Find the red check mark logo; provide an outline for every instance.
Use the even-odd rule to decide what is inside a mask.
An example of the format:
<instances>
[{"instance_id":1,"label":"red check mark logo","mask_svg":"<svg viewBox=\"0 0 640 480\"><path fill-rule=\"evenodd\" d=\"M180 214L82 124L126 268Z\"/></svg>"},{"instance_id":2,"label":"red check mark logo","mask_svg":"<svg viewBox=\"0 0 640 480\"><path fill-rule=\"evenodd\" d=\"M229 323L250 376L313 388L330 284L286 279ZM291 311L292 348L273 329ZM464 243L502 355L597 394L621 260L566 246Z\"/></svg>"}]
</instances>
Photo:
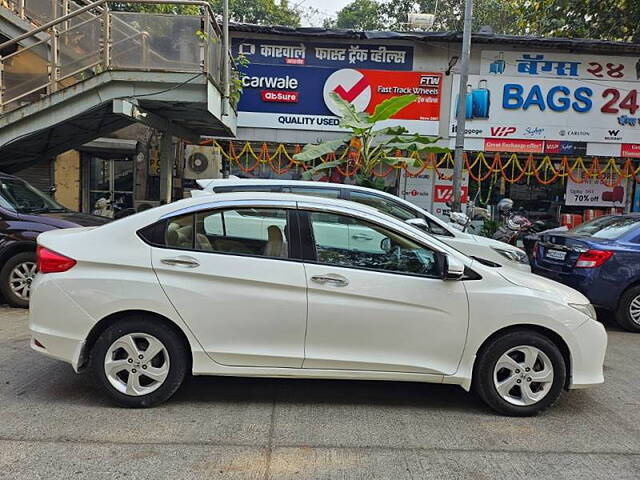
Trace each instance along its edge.
<instances>
[{"instance_id":1,"label":"red check mark logo","mask_svg":"<svg viewBox=\"0 0 640 480\"><path fill-rule=\"evenodd\" d=\"M341 98L350 103L364 91L369 85L367 79L363 76L360 80L347 91L342 85L338 85L333 91L341 97Z\"/></svg>"}]
</instances>

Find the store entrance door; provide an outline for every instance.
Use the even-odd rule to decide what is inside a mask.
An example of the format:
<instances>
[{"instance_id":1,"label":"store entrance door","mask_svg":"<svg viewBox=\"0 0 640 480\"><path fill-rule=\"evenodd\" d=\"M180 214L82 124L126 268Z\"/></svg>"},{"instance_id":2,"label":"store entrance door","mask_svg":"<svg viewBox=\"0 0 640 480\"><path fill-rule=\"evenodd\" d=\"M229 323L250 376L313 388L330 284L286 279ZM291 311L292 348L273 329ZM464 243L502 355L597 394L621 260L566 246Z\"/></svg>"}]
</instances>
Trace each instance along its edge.
<instances>
[{"instance_id":1,"label":"store entrance door","mask_svg":"<svg viewBox=\"0 0 640 480\"><path fill-rule=\"evenodd\" d=\"M125 210L134 208L134 169L135 163L132 157L106 158L91 156L89 164L89 181L88 210L95 214L110 217L117 217L119 213Z\"/></svg>"}]
</instances>

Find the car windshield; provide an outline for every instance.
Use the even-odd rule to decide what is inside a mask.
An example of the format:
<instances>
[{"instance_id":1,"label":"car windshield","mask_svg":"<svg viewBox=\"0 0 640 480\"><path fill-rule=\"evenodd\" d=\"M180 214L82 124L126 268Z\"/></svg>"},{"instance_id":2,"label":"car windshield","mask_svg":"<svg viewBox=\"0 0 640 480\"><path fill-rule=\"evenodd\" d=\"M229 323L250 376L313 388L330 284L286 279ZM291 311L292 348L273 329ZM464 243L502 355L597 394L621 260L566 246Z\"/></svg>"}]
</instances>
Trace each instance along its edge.
<instances>
[{"instance_id":1,"label":"car windshield","mask_svg":"<svg viewBox=\"0 0 640 480\"><path fill-rule=\"evenodd\" d=\"M66 211L67 209L23 180L15 178L0 178L0 196L3 204L8 207L20 213L37 213Z\"/></svg>"},{"instance_id":2,"label":"car windshield","mask_svg":"<svg viewBox=\"0 0 640 480\"><path fill-rule=\"evenodd\" d=\"M596 238L609 239L615 239L620 237L640 225L640 217L634 217L628 216L624 217L618 216L599 217L598 218L583 224L569 231L571 233L582 236L588 236Z\"/></svg>"}]
</instances>

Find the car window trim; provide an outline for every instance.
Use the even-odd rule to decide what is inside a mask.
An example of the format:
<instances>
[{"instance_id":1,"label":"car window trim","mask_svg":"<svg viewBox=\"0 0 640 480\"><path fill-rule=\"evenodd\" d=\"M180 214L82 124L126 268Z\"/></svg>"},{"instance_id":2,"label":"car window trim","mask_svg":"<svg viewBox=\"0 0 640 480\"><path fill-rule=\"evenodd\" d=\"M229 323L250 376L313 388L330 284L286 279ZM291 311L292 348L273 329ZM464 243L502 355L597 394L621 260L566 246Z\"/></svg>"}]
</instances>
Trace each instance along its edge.
<instances>
[{"instance_id":1,"label":"car window trim","mask_svg":"<svg viewBox=\"0 0 640 480\"><path fill-rule=\"evenodd\" d=\"M223 203L232 203L225 207L200 209L161 219L151 225L163 225L163 227L154 227L154 237L160 230L164 236L169 221L173 218L180 216L192 215L192 231L193 231L191 248L171 246L167 246L166 243L158 244L148 240L138 233L139 238L152 247L160 248L168 250L176 250L200 253L230 255L254 258L264 258L268 259L299 262L303 261L301 243L301 238L298 215L295 203L287 202L280 202L283 204L294 205L294 207L281 205L277 206L267 205L253 205L254 208L262 208L267 209L280 208L286 211L287 217L287 224L291 238L287 243L288 249L288 258L276 257L270 257L262 255L244 254L238 253L200 250L196 250L195 245L196 229L195 220L197 214L210 211L213 212L219 210L224 218L224 211L236 208L240 209L251 207L244 205L239 207L237 202L218 202L218 207ZM138 230L139 233L150 226L146 226ZM223 221L223 227L226 233L226 228ZM159 241L159 238L155 238L154 241Z\"/></svg>"},{"instance_id":2,"label":"car window trim","mask_svg":"<svg viewBox=\"0 0 640 480\"><path fill-rule=\"evenodd\" d=\"M455 235L449 231L449 230L438 223L418 210L413 205L409 206L401 202L373 192L350 189L347 188L348 196L345 200L353 201L356 203L362 203L355 200L351 200L351 193L357 193L363 195L367 195L386 201L393 203L406 210L409 210L416 215L412 218L419 218L425 220L429 225L429 234L442 237L455 238ZM431 229L431 224L435 224L439 228L447 232L444 234L434 233ZM400 221L406 221L394 216ZM393 216L384 211L383 213Z\"/></svg>"},{"instance_id":3,"label":"car window trim","mask_svg":"<svg viewBox=\"0 0 640 480\"><path fill-rule=\"evenodd\" d=\"M300 207L297 213L301 219L300 223L301 243L303 247L303 254L304 262L307 263L329 267L345 268L349 269L414 277L421 278L438 279L442 280L442 277L438 275L427 275L415 274L408 272L390 271L371 268L343 265L339 265L323 263L318 261L317 253L310 213L311 209ZM425 245L423 243L413 239L387 226L378 224L376 222L350 215L346 213L330 211L326 212L318 209L313 211L319 211L326 213L357 219L361 222L374 224L380 227L388 230L392 230L398 235L408 240L434 252L437 255L446 255L448 254L434 247ZM304 251L304 245L308 245L307 251Z\"/></svg>"},{"instance_id":4,"label":"car window trim","mask_svg":"<svg viewBox=\"0 0 640 480\"><path fill-rule=\"evenodd\" d=\"M182 208L182 209L167 213L161 216L158 220L164 220L190 213L196 213L207 210L237 208L263 208L267 209L272 208L296 209L298 204L294 201L259 199L253 199L251 200L244 200L214 201Z\"/></svg>"}]
</instances>

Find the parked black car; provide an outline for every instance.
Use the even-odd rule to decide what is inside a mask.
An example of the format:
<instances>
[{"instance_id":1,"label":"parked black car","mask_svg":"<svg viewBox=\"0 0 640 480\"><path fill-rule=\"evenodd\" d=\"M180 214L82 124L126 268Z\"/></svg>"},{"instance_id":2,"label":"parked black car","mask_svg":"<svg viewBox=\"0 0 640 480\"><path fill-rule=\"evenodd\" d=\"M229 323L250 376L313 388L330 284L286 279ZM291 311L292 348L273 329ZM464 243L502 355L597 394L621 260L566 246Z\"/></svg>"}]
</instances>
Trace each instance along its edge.
<instances>
[{"instance_id":1,"label":"parked black car","mask_svg":"<svg viewBox=\"0 0 640 480\"><path fill-rule=\"evenodd\" d=\"M37 271L36 260L36 238L39 233L53 229L86 226L97 226L109 222L109 218L75 212L64 207L48 196L16 176L0 173L0 291L8 304L17 307L28 307L31 282Z\"/></svg>"}]
</instances>

